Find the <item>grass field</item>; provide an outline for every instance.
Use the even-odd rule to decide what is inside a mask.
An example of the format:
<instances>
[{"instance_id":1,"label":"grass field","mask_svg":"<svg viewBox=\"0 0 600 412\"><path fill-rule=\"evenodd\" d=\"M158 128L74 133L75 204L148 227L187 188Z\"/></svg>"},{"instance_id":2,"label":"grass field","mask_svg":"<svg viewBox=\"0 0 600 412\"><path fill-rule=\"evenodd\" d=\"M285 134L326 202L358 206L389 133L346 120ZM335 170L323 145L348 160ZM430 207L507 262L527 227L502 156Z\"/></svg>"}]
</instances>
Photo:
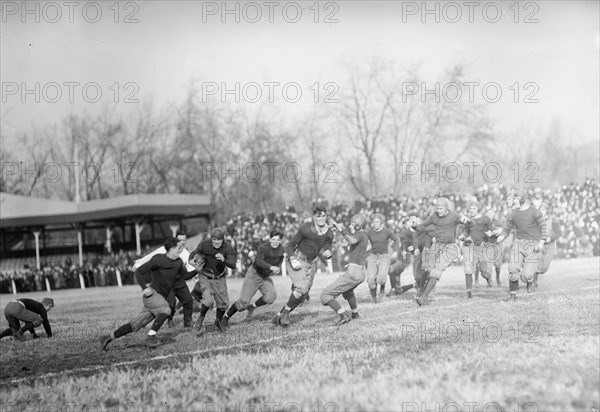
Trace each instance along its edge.
<instances>
[{"instance_id":1,"label":"grass field","mask_svg":"<svg viewBox=\"0 0 600 412\"><path fill-rule=\"evenodd\" d=\"M21 342L8 338L0 341L0 389L1 411L166 411L187 410L210 411L330 411L355 410L402 411L535 411L598 410L600 402L600 323L599 258L553 262L549 273L541 278L539 292L527 296L522 286L517 304L507 303L507 267L502 270L503 288L476 288L473 299L465 299L463 269L451 266L435 289L431 305L419 308L413 300L414 290L376 304L371 304L366 283L357 288L362 319L334 328L335 314L319 303L319 293L336 275L317 275L309 303L292 313L292 325L286 329L272 327L270 319L288 298L290 281L286 278L275 278L279 298L273 306L258 309L252 322L244 322L245 314L235 315L226 334L211 332L201 335L181 327L181 315L177 316L177 328L163 327L159 335L164 344L155 350L143 347L144 330L113 342L106 352L99 350L98 335L109 333L141 309L141 294L138 286L59 291L51 293L57 303L50 316L55 337ZM237 298L242 279L228 280L231 301ZM403 284L412 281L411 267L402 276ZM33 293L20 296L40 299L47 294ZM211 325L215 312L211 310L205 324ZM2 309L12 296L2 295ZM8 327L2 313L2 328Z\"/></svg>"}]
</instances>

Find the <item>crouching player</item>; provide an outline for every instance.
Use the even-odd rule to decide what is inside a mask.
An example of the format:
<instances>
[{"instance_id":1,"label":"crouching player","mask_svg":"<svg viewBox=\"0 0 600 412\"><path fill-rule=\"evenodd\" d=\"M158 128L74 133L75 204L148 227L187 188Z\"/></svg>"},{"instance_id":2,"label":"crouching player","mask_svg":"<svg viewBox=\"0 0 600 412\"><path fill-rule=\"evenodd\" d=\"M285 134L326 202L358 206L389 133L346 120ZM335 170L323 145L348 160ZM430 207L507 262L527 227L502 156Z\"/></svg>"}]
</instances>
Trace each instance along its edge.
<instances>
[{"instance_id":1,"label":"crouching player","mask_svg":"<svg viewBox=\"0 0 600 412\"><path fill-rule=\"evenodd\" d=\"M283 238L283 234L277 230L273 230L270 234L268 242L265 242L258 247L256 257L253 263L249 268L246 273L239 299L228 309L221 322L223 328L227 327L231 316L238 312L248 311L246 319L250 319L255 309L261 306L272 304L276 298L276 291L272 280L269 276L281 274L281 267L284 257L284 249L281 243ZM263 295L250 306L249 303L258 290Z\"/></svg>"},{"instance_id":2,"label":"crouching player","mask_svg":"<svg viewBox=\"0 0 600 412\"><path fill-rule=\"evenodd\" d=\"M513 201L513 209L508 216L505 230L497 229L494 233L500 235L497 240L501 242L514 228L516 232L510 253L509 272L509 281L510 301L515 301L520 279L527 284L527 293L532 292L534 275L538 268L547 235L547 231L545 219L541 212L530 205L525 191L519 191L514 194Z\"/></svg>"},{"instance_id":3,"label":"crouching player","mask_svg":"<svg viewBox=\"0 0 600 412\"><path fill-rule=\"evenodd\" d=\"M366 224L366 219L362 214L358 214L351 217L350 232L332 220L331 224L337 229L350 245L349 249L347 270L332 283L324 289L320 296L322 304L331 307L339 316L337 325L346 323L353 319L359 318L358 309L354 289L364 281L366 277L366 268L365 268L368 240L367 234L363 230ZM340 294L348 301L352 314L348 313L340 304L336 299Z\"/></svg>"},{"instance_id":4,"label":"crouching player","mask_svg":"<svg viewBox=\"0 0 600 412\"><path fill-rule=\"evenodd\" d=\"M4 314L9 324L9 328L0 333L0 339L7 336L14 336L17 340L24 340L23 334L28 331L32 334L33 339L37 339L38 335L35 332L35 328L43 324L48 338L52 337L52 333L47 314L54 306L54 300L50 298L43 298L40 303L36 300L25 298L10 301L6 306L4 310ZM23 321L25 324L21 329L20 322Z\"/></svg>"},{"instance_id":5,"label":"crouching player","mask_svg":"<svg viewBox=\"0 0 600 412\"><path fill-rule=\"evenodd\" d=\"M150 273L151 284L143 284L143 309L137 316L108 335L100 336L100 349L105 350L110 342L128 334L139 330L154 320L146 340L146 346L153 348L158 347L160 344L157 338L157 334L163 323L167 320L171 313L171 308L167 299L174 285L182 278L186 280L191 279L198 273L197 269L191 272L187 271L184 263L179 257L185 245L176 238L168 238L163 245L167 254L156 254L138 269L143 280Z\"/></svg>"}]
</instances>

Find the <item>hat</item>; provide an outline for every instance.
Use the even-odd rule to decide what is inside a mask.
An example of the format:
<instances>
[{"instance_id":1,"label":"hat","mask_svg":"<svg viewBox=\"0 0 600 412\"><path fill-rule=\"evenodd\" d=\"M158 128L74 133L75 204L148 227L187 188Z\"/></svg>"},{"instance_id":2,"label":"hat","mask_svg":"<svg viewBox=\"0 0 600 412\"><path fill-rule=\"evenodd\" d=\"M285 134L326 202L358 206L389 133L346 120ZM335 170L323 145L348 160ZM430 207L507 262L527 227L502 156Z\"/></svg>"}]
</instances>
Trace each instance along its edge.
<instances>
[{"instance_id":1,"label":"hat","mask_svg":"<svg viewBox=\"0 0 600 412\"><path fill-rule=\"evenodd\" d=\"M54 307L54 300L51 298L44 298L41 300L41 304L45 306L50 306Z\"/></svg>"},{"instance_id":2,"label":"hat","mask_svg":"<svg viewBox=\"0 0 600 412\"><path fill-rule=\"evenodd\" d=\"M223 229L219 227L217 227L212 230L210 235L211 239L224 239L225 235L225 233Z\"/></svg>"}]
</instances>

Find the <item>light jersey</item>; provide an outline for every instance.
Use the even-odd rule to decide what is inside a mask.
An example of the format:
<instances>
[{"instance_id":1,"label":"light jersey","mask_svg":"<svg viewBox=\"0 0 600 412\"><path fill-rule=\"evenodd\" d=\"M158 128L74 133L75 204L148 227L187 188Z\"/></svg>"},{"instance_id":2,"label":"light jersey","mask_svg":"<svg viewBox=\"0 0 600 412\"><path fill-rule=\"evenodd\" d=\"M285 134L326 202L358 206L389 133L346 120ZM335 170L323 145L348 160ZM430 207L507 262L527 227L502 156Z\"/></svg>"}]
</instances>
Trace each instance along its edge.
<instances>
[{"instance_id":1,"label":"light jersey","mask_svg":"<svg viewBox=\"0 0 600 412\"><path fill-rule=\"evenodd\" d=\"M350 244L349 248L348 261L350 263L356 264L361 266L365 266L366 260L367 252L366 252L368 244L368 238L364 231L362 230L351 235L359 242L355 244Z\"/></svg>"},{"instance_id":2,"label":"light jersey","mask_svg":"<svg viewBox=\"0 0 600 412\"><path fill-rule=\"evenodd\" d=\"M167 254L166 247L162 246L157 249L139 259L134 263L133 268L135 270L139 269L140 266L149 261L154 256L160 254ZM188 263L189 259L190 253L185 247L179 257L183 261L186 266L187 271L192 271L196 268Z\"/></svg>"}]
</instances>

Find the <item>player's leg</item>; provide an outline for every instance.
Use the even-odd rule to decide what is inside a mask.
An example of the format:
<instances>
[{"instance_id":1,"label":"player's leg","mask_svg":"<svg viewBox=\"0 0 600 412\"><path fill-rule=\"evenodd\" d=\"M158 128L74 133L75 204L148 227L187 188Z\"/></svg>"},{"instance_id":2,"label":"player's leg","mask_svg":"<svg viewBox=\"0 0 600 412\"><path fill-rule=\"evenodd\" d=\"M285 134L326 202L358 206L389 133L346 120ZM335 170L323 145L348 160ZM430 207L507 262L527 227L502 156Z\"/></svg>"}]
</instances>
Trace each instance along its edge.
<instances>
[{"instance_id":1,"label":"player's leg","mask_svg":"<svg viewBox=\"0 0 600 412\"><path fill-rule=\"evenodd\" d=\"M523 263L521 275L521 280L527 284L527 292L529 293L533 292L533 280L542 259L542 252L533 250L536 246L536 242L528 242L525 248L525 257Z\"/></svg>"},{"instance_id":2,"label":"player's leg","mask_svg":"<svg viewBox=\"0 0 600 412\"><path fill-rule=\"evenodd\" d=\"M354 265L350 265L348 272L352 279L354 284L352 288L342 293L343 298L347 301L350 307L352 315L352 319L356 319L360 318L358 311L358 307L356 297L354 291L361 283L363 283L366 277L366 268L363 266L357 266L350 268Z\"/></svg>"},{"instance_id":3,"label":"player's leg","mask_svg":"<svg viewBox=\"0 0 600 412\"><path fill-rule=\"evenodd\" d=\"M525 257L523 249L521 246L522 242L518 240L515 240L512 246L510 251L509 264L509 286L510 300L512 301L516 300L516 295L519 288L519 284L518 283L520 276L524 259Z\"/></svg>"},{"instance_id":4,"label":"player's leg","mask_svg":"<svg viewBox=\"0 0 600 412\"><path fill-rule=\"evenodd\" d=\"M144 305L155 318L146 338L146 345L151 348L160 346L160 344L157 338L157 334L160 329L171 313L171 309L168 302L163 296L156 292L145 298Z\"/></svg>"},{"instance_id":5,"label":"player's leg","mask_svg":"<svg viewBox=\"0 0 600 412\"><path fill-rule=\"evenodd\" d=\"M258 290L262 282L262 278L257 273L253 266L250 266L246 273L240 294L239 299L230 306L223 318L222 327L228 327L229 318L239 311L241 312L247 309L248 305L252 298Z\"/></svg>"},{"instance_id":6,"label":"player's leg","mask_svg":"<svg viewBox=\"0 0 600 412\"><path fill-rule=\"evenodd\" d=\"M172 289L167 298L167 301L171 309L171 311L168 319L168 323L169 327L174 327L174 321L173 319L176 312L177 305L177 301L174 290L173 291Z\"/></svg>"},{"instance_id":7,"label":"player's leg","mask_svg":"<svg viewBox=\"0 0 600 412\"><path fill-rule=\"evenodd\" d=\"M217 329L222 332L224 331L221 323L227 310L229 303L228 291L227 287L226 278L227 277L223 276L220 278L212 281L213 285L213 289L215 298L216 308L216 319L214 324Z\"/></svg>"},{"instance_id":8,"label":"player's leg","mask_svg":"<svg viewBox=\"0 0 600 412\"><path fill-rule=\"evenodd\" d=\"M385 294L385 288L387 279L391 264L391 258L388 256L380 256L379 261L379 265L377 275L377 283L379 286L379 290L378 299L380 300L384 298Z\"/></svg>"},{"instance_id":9,"label":"player's leg","mask_svg":"<svg viewBox=\"0 0 600 412\"><path fill-rule=\"evenodd\" d=\"M193 298L185 280L179 280L175 285L173 291L175 296L179 301L182 305L183 309L183 326L186 328L190 328L192 325L193 303Z\"/></svg>"},{"instance_id":10,"label":"player's leg","mask_svg":"<svg viewBox=\"0 0 600 412\"><path fill-rule=\"evenodd\" d=\"M451 244L441 246L436 244L436 263L434 268L430 274L428 283L422 297L417 299L417 303L420 305L426 304L429 295L441 278L443 271L453 262L457 259L460 254L457 244L453 243Z\"/></svg>"},{"instance_id":11,"label":"player's leg","mask_svg":"<svg viewBox=\"0 0 600 412\"><path fill-rule=\"evenodd\" d=\"M139 330L156 318L151 313L146 307L144 303L144 306L141 311L141 312L128 322L122 325L108 335L104 335L99 338L100 344L102 350L106 350L109 343L114 340L136 331Z\"/></svg>"},{"instance_id":12,"label":"player's leg","mask_svg":"<svg viewBox=\"0 0 600 412\"><path fill-rule=\"evenodd\" d=\"M401 270L402 262L399 260L390 265L389 272L389 278L391 287L390 292L385 297L390 297L395 292L396 288L400 288L399 281Z\"/></svg>"},{"instance_id":13,"label":"player's leg","mask_svg":"<svg viewBox=\"0 0 600 412\"><path fill-rule=\"evenodd\" d=\"M473 277L474 271L477 280L476 268L474 263L473 252L473 243L463 246L463 269L465 274L466 292L467 298L472 298Z\"/></svg>"},{"instance_id":14,"label":"player's leg","mask_svg":"<svg viewBox=\"0 0 600 412\"><path fill-rule=\"evenodd\" d=\"M367 277L367 284L372 298L375 303L377 303L377 285L376 278L378 270L378 257L372 254L367 257L366 261Z\"/></svg>"},{"instance_id":15,"label":"player's leg","mask_svg":"<svg viewBox=\"0 0 600 412\"><path fill-rule=\"evenodd\" d=\"M255 309L262 306L271 304L275 301L277 296L274 284L272 279L269 277L265 279L264 278L259 288L262 295L261 297L247 307L247 312L246 321L252 318Z\"/></svg>"},{"instance_id":16,"label":"player's leg","mask_svg":"<svg viewBox=\"0 0 600 412\"><path fill-rule=\"evenodd\" d=\"M201 274L198 280L196 285L199 289L202 297L200 304L201 304L200 313L198 318L196 321L194 326L196 330L200 331L202 327L205 317L210 308L214 303L214 293L210 280Z\"/></svg>"},{"instance_id":17,"label":"player's leg","mask_svg":"<svg viewBox=\"0 0 600 412\"><path fill-rule=\"evenodd\" d=\"M336 324L342 324L351 320L351 314L346 311L341 306L336 298L354 285L351 277L346 271L323 290L320 296L321 303L326 306L329 306L334 312L338 314L339 318Z\"/></svg>"}]
</instances>

